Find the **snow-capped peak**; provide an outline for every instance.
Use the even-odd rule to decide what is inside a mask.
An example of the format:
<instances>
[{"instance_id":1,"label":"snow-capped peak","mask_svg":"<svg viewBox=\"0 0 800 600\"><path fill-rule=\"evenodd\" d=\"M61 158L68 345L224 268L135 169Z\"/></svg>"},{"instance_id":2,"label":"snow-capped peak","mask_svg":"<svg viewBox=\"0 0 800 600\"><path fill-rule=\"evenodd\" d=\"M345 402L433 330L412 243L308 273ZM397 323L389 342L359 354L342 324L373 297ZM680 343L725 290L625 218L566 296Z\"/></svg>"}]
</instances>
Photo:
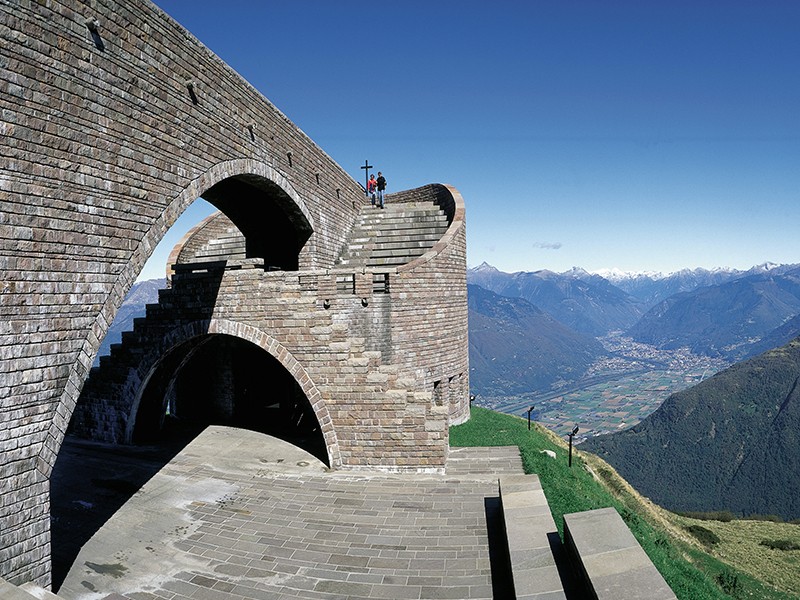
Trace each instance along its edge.
<instances>
[{"instance_id":1,"label":"snow-capped peak","mask_svg":"<svg viewBox=\"0 0 800 600\"><path fill-rule=\"evenodd\" d=\"M498 272L498 269L484 261L479 266L470 268L469 270L475 272Z\"/></svg>"},{"instance_id":2,"label":"snow-capped peak","mask_svg":"<svg viewBox=\"0 0 800 600\"><path fill-rule=\"evenodd\" d=\"M616 268L594 270L592 273L600 276L612 282L638 279L645 277L655 280L662 279L666 277L662 272L654 271L645 271L639 272L623 271L615 267Z\"/></svg>"}]
</instances>

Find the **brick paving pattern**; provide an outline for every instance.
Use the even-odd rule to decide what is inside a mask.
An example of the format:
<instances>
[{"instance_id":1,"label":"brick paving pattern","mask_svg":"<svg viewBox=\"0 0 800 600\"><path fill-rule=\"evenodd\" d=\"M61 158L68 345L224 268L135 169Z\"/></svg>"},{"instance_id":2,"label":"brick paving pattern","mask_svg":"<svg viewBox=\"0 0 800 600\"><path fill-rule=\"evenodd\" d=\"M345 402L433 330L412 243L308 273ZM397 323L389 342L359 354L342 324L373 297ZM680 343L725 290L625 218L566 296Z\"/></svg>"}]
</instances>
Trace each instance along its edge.
<instances>
[{"instance_id":1,"label":"brick paving pattern","mask_svg":"<svg viewBox=\"0 0 800 600\"><path fill-rule=\"evenodd\" d=\"M299 452L286 446L264 458L264 440L276 441L260 434L224 428L210 428L155 476L86 544L58 594L67 600L101 600L114 593L117 600L230 600L286 598L310 599L357 598L425 599L430 598L480 599L494 597L487 534L487 499L498 496L497 474L522 472L517 448L453 449L447 475L423 476L328 472L312 458L291 454L275 459L279 453Z\"/></svg>"}]
</instances>

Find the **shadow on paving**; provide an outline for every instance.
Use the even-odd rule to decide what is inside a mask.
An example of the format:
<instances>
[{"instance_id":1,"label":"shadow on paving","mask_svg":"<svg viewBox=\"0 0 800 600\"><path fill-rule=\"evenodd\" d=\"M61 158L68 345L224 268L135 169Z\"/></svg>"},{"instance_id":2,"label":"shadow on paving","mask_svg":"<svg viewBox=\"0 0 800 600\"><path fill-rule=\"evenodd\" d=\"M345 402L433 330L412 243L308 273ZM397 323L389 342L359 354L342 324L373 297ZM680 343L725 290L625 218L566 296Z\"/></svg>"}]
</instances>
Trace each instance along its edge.
<instances>
[{"instance_id":1,"label":"shadow on paving","mask_svg":"<svg viewBox=\"0 0 800 600\"><path fill-rule=\"evenodd\" d=\"M62 445L51 476L50 493L52 572L52 590L58 590L82 547L123 504L188 444L202 429L182 431L182 435L160 445L142 446L127 446L98 443L67 436Z\"/></svg>"},{"instance_id":2,"label":"shadow on paving","mask_svg":"<svg viewBox=\"0 0 800 600\"><path fill-rule=\"evenodd\" d=\"M501 498L497 497L486 497L484 501L491 573L493 597L497 600L514 597L514 590L507 538L504 526Z\"/></svg>"},{"instance_id":3,"label":"shadow on paving","mask_svg":"<svg viewBox=\"0 0 800 600\"><path fill-rule=\"evenodd\" d=\"M52 546L53 550L53 589L58 590L62 588L74 591L79 584L89 589L85 582L73 580L73 571L69 571L83 547L122 506L152 478L158 474L201 430L191 432L187 430L183 439L172 438L170 442L157 446L119 446L97 443L71 438L65 440L53 472L51 483ZM475 579L485 582L478 586L478 597L499 599L513 597L513 586L500 498L495 495L497 487L488 497L482 493L465 505L460 500L452 503L454 508L467 506L474 518L483 513L485 517L485 532L476 531L472 534L480 547L482 538L488 541L488 556L477 548L471 548L469 543L462 550L467 564L481 554L486 562L477 561L483 570ZM383 548L386 543L383 539L389 534L396 536L400 535L395 526L376 525L372 512L382 506L386 515L405 517L414 512L413 507L398 512L398 502L390 490L401 490L405 493L407 484L400 478L389 477L378 487L374 484L364 486L370 482L361 476L352 480L354 498L344 498L357 501L359 507L364 493L368 494L375 502L364 515L363 523L348 517L334 521L349 532L352 527L360 525L368 529L367 539L353 542L354 556L360 556L361 549L358 545L371 544L377 548ZM321 502L326 506L342 489L342 485L351 486L349 478L314 476L318 489L306 490L310 495L293 509L297 514L293 519L298 523L318 523L325 519L314 506L314 502ZM253 445L253 436L241 436L251 445L236 445L236 434L229 434L222 427L220 431L205 437L204 447L209 456L220 456L223 465L222 472L232 458L238 462L238 453ZM165 572L172 585L188 589L186 594L178 594L175 598L190 598L210 597L208 591L203 589L203 581L212 581L221 585L216 569L221 566L215 563L214 569L205 572L202 564L192 580L177 579L168 568ZM114 538L113 544L103 543L102 534L87 546L95 546L94 555L90 550L86 560L93 560L95 564L84 563L97 573L93 575L96 579L104 575L96 567L109 567L117 565L106 565L96 559L103 556L102 552L121 543L124 548L129 540ZM507 457L503 458L499 465L483 454L477 454L466 462L472 463L470 468L464 468L465 473L476 470L483 472L490 462L498 472L518 468L519 457L509 466ZM286 564L285 576L292 578L298 565L311 564L317 558L306 556L301 552L301 556L283 559L283 554L271 560ZM405 532L406 539L421 543L421 550L427 555L441 550L437 541L415 532ZM225 586L239 583L243 588L268 584L260 580L254 583L253 578L261 578L263 570L256 569L260 574L251 575L246 573L224 582ZM303 584L312 576L305 573L298 580L294 595L285 595L286 589L273 589L277 595L269 597L311 597ZM270 554L269 540L265 540L255 550L245 547L238 549L246 554L256 552L254 560L264 563ZM212 517L236 518L237 512L230 513L231 508L212 504L205 508ZM316 586L342 585L338 578L330 579L322 571L335 569L335 565L324 565ZM291 485L281 486L287 498L295 498L298 489L303 488L302 479L290 480ZM377 583L375 598L391 597L393 581ZM245 494L240 500L243 504L238 508L251 510L247 502L256 502L258 509L254 514L261 514L264 509L254 496ZM309 539L321 545L326 545L304 528L297 531L299 542ZM253 455L245 467L251 468L253 463L261 471L267 464L261 455ZM437 492L443 489L441 483L423 478L421 490L432 489ZM216 542L223 549L236 546L240 542L221 535ZM431 568L425 564L406 568L421 570L413 576L419 580ZM273 490L267 477L257 485L265 485L277 495L273 499L281 507L279 490ZM207 460L196 448L190 454L193 460ZM331 549L345 556L350 548L346 545ZM394 561L390 555L375 555L375 561ZM261 440L255 440L260 452L270 452ZM149 577L156 565L144 564L144 571ZM284 456L283 450L276 455L275 464L283 464ZM317 588L312 597L340 597L339 593L317 595ZM453 575L455 579L474 576L467 572ZM462 483L468 492L474 487L468 480ZM438 514L442 509L437 499L434 512ZM315 472L324 473L325 466L321 463ZM448 486L444 500L450 500L451 492ZM480 480L480 485L491 485L491 476L488 481ZM448 531L441 540L447 542L450 536ZM240 565L231 563L227 567L239 569ZM365 488L366 492L359 492L358 484ZM112 584L118 581L111 572ZM278 518L289 519L284 512ZM228 452L221 452L221 443ZM287 461L287 465L295 463L293 459ZM122 530L117 529L115 535L119 536ZM209 558L207 567L214 562ZM217 597L230 597L221 593ZM379 564L375 568L379 570L383 567ZM126 594L121 587L119 593ZM488 565L490 573L485 572ZM283 527L289 524L279 524Z\"/></svg>"},{"instance_id":4,"label":"shadow on paving","mask_svg":"<svg viewBox=\"0 0 800 600\"><path fill-rule=\"evenodd\" d=\"M58 455L50 480L51 546L52 566L52 590L59 589L83 546L140 488L163 468L207 427L207 423L175 420L161 432L159 439L148 445L119 445L102 443L66 436ZM321 439L292 436L291 430L270 434L327 461L327 451Z\"/></svg>"}]
</instances>

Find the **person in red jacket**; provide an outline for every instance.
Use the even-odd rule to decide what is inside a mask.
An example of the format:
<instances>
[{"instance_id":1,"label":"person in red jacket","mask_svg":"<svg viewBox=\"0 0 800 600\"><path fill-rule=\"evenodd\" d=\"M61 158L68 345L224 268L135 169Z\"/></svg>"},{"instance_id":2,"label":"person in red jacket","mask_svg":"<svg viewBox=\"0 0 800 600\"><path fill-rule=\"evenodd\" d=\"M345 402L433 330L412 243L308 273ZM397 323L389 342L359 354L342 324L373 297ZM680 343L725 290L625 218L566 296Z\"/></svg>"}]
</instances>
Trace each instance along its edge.
<instances>
[{"instance_id":1,"label":"person in red jacket","mask_svg":"<svg viewBox=\"0 0 800 600\"><path fill-rule=\"evenodd\" d=\"M375 206L375 191L378 187L378 183L375 179L375 174L369 176L369 180L367 183L367 192L369 195L371 201L372 199L372 206Z\"/></svg>"},{"instance_id":2,"label":"person in red jacket","mask_svg":"<svg viewBox=\"0 0 800 600\"><path fill-rule=\"evenodd\" d=\"M374 174L371 174L367 184L367 191L371 199L371 204L375 207L376 201L376 196L377 182Z\"/></svg>"}]
</instances>

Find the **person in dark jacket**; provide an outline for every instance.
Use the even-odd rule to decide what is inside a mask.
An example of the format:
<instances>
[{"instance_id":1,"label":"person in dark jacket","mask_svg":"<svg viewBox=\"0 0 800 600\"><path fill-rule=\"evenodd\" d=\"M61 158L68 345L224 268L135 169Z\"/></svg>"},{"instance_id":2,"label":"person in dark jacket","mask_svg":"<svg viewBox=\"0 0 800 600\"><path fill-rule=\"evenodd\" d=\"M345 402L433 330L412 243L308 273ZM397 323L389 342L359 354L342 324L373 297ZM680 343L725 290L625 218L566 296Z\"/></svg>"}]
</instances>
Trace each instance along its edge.
<instances>
[{"instance_id":1,"label":"person in dark jacket","mask_svg":"<svg viewBox=\"0 0 800 600\"><path fill-rule=\"evenodd\" d=\"M378 172L378 177L376 181L377 187L377 195L378 201L380 208L384 208L384 195L386 187L386 180L383 176L381 172Z\"/></svg>"}]
</instances>

